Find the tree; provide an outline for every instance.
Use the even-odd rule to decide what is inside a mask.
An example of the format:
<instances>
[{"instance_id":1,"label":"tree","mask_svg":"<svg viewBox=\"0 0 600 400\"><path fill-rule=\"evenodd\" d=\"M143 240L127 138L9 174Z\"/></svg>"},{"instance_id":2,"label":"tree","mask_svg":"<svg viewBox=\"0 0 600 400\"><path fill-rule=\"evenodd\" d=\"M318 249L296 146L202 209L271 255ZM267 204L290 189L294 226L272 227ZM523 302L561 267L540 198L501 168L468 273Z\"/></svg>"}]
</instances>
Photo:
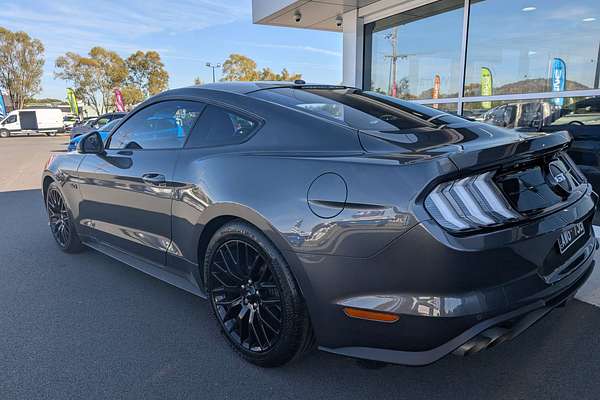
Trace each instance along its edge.
<instances>
[{"instance_id":1,"label":"tree","mask_svg":"<svg viewBox=\"0 0 600 400\"><path fill-rule=\"evenodd\" d=\"M224 77L220 80L225 81L253 81L257 80L280 81L291 81L301 79L302 74L290 74L285 67L280 73L275 73L268 67L258 71L256 62L246 56L238 54L231 54L227 60L223 64L223 71Z\"/></svg>"},{"instance_id":2,"label":"tree","mask_svg":"<svg viewBox=\"0 0 600 400\"><path fill-rule=\"evenodd\" d=\"M301 79L302 75L298 73L290 74L286 68L283 69L280 74L275 73L269 68L263 68L259 75L259 80L272 81L293 81Z\"/></svg>"},{"instance_id":3,"label":"tree","mask_svg":"<svg viewBox=\"0 0 600 400\"><path fill-rule=\"evenodd\" d=\"M84 102L92 106L99 115L112 108L113 89L122 85L128 76L128 71L124 60L115 52L107 50L101 47L95 47L90 50L87 58L71 52L57 58L55 64L55 77L70 82L72 85L77 97L82 98Z\"/></svg>"},{"instance_id":4,"label":"tree","mask_svg":"<svg viewBox=\"0 0 600 400\"><path fill-rule=\"evenodd\" d=\"M168 81L169 77L168 73L165 69L158 52L154 51L148 51L144 53L143 51L137 51L129 56L126 60L126 64L128 69L128 84L140 88L146 97L160 93L168 88Z\"/></svg>"},{"instance_id":5,"label":"tree","mask_svg":"<svg viewBox=\"0 0 600 400\"><path fill-rule=\"evenodd\" d=\"M134 85L126 85L122 87L121 92L123 97L123 101L126 108L130 108L139 103L145 100L146 97L143 92L140 88ZM114 101L114 95L113 97L113 103Z\"/></svg>"},{"instance_id":6,"label":"tree","mask_svg":"<svg viewBox=\"0 0 600 400\"><path fill-rule=\"evenodd\" d=\"M37 39L32 39L27 33L19 31L15 33L4 28L0 27L0 86L7 90L11 102L15 108L23 108L25 101L31 98L41 91L41 79L43 72L43 66L45 62L44 55L44 45Z\"/></svg>"},{"instance_id":7,"label":"tree","mask_svg":"<svg viewBox=\"0 0 600 400\"><path fill-rule=\"evenodd\" d=\"M222 80L227 81L251 81L258 80L259 76L258 72L256 71L257 65L255 61L241 54L231 54L227 60L223 64L222 68L224 76L223 76Z\"/></svg>"}]
</instances>

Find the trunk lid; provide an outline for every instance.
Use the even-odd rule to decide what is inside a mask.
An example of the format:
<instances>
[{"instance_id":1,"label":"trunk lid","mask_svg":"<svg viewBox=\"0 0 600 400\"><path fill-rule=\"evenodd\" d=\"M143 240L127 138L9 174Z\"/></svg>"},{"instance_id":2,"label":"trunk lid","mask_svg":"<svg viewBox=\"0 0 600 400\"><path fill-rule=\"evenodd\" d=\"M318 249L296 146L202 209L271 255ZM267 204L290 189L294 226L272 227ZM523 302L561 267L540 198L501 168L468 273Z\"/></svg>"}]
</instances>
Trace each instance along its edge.
<instances>
[{"instance_id":1,"label":"trunk lid","mask_svg":"<svg viewBox=\"0 0 600 400\"><path fill-rule=\"evenodd\" d=\"M368 153L375 155L389 157L395 157L401 160L408 159L413 161L428 159L435 157L448 157L462 173L487 168L498 165L513 163L525 159L538 157L542 155L560 151L566 148L571 140L570 134L565 131L549 133L541 133L521 132L497 127L485 124L465 121L436 128L419 128L404 132L360 131L361 144Z\"/></svg>"},{"instance_id":2,"label":"trunk lid","mask_svg":"<svg viewBox=\"0 0 600 400\"><path fill-rule=\"evenodd\" d=\"M423 128L404 133L400 132L393 133L364 131L360 132L361 142L368 153L375 157L393 158L401 162L416 162L430 160L436 158L448 158L455 166L457 171L446 176L437 176L436 182L450 181L487 172L493 170L492 180L514 210L524 217L529 217L550 213L579 199L587 190L586 180L564 151L570 145L571 137L567 131L548 133L520 132L492 126L485 124L466 121L436 128Z\"/></svg>"}]
</instances>

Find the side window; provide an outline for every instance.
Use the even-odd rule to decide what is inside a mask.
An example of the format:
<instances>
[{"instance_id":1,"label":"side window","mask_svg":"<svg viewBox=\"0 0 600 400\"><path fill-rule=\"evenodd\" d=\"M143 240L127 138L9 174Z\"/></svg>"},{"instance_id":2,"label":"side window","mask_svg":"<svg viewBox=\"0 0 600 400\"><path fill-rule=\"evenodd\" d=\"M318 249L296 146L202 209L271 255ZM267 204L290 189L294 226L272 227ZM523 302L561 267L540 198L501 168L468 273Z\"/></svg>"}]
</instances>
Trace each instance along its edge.
<instances>
[{"instance_id":1,"label":"side window","mask_svg":"<svg viewBox=\"0 0 600 400\"><path fill-rule=\"evenodd\" d=\"M7 123L13 123L17 122L17 116L15 115L11 115L7 120L6 124Z\"/></svg>"},{"instance_id":2,"label":"side window","mask_svg":"<svg viewBox=\"0 0 600 400\"><path fill-rule=\"evenodd\" d=\"M107 117L105 117L98 119L94 124L93 123L94 127L101 127L103 126L111 120Z\"/></svg>"},{"instance_id":3,"label":"side window","mask_svg":"<svg viewBox=\"0 0 600 400\"><path fill-rule=\"evenodd\" d=\"M190 138L186 147L192 148L197 147L217 146L240 143L246 140L253 132L258 124L254 121L228 110L216 106L208 105L202 114Z\"/></svg>"},{"instance_id":4,"label":"side window","mask_svg":"<svg viewBox=\"0 0 600 400\"><path fill-rule=\"evenodd\" d=\"M109 149L173 149L182 148L195 122L203 109L204 104L196 102L172 100L153 104L139 111L130 117L110 138Z\"/></svg>"}]
</instances>

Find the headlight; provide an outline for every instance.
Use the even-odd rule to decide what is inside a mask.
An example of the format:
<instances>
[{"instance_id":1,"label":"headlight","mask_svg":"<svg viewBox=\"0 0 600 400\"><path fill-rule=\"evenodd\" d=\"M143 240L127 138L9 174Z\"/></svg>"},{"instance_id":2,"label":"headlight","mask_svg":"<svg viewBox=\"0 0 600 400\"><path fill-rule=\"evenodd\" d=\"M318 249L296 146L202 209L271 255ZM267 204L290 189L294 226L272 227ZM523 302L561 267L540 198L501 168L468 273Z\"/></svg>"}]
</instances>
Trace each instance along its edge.
<instances>
[{"instance_id":1,"label":"headlight","mask_svg":"<svg viewBox=\"0 0 600 400\"><path fill-rule=\"evenodd\" d=\"M492 180L494 172L488 172L482 174L464 178L459 180L443 183L436 187L427 197L425 201L425 208L439 224L450 231L464 231L497 225L517 220L522 216L514 211Z\"/></svg>"}]
</instances>

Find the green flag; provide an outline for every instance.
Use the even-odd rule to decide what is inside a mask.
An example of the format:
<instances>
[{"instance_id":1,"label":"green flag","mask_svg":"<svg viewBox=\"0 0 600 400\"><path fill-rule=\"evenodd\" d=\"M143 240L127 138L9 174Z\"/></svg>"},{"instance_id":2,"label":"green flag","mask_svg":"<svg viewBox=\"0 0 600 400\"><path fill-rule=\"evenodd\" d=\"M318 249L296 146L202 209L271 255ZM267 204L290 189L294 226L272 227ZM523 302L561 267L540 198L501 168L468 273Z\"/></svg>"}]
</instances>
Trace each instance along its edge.
<instances>
[{"instance_id":1,"label":"green flag","mask_svg":"<svg viewBox=\"0 0 600 400\"><path fill-rule=\"evenodd\" d=\"M492 96L492 86L493 82L492 78L492 74L489 68L485 67L481 67L481 79L480 84L481 92L481 96ZM490 109L492 107L492 103L488 101L484 101L482 104L482 108L486 109Z\"/></svg>"},{"instance_id":2,"label":"green flag","mask_svg":"<svg viewBox=\"0 0 600 400\"><path fill-rule=\"evenodd\" d=\"M79 111L76 97L74 92L72 88L67 88L67 99L70 106L71 111L75 116L79 116Z\"/></svg>"}]
</instances>

